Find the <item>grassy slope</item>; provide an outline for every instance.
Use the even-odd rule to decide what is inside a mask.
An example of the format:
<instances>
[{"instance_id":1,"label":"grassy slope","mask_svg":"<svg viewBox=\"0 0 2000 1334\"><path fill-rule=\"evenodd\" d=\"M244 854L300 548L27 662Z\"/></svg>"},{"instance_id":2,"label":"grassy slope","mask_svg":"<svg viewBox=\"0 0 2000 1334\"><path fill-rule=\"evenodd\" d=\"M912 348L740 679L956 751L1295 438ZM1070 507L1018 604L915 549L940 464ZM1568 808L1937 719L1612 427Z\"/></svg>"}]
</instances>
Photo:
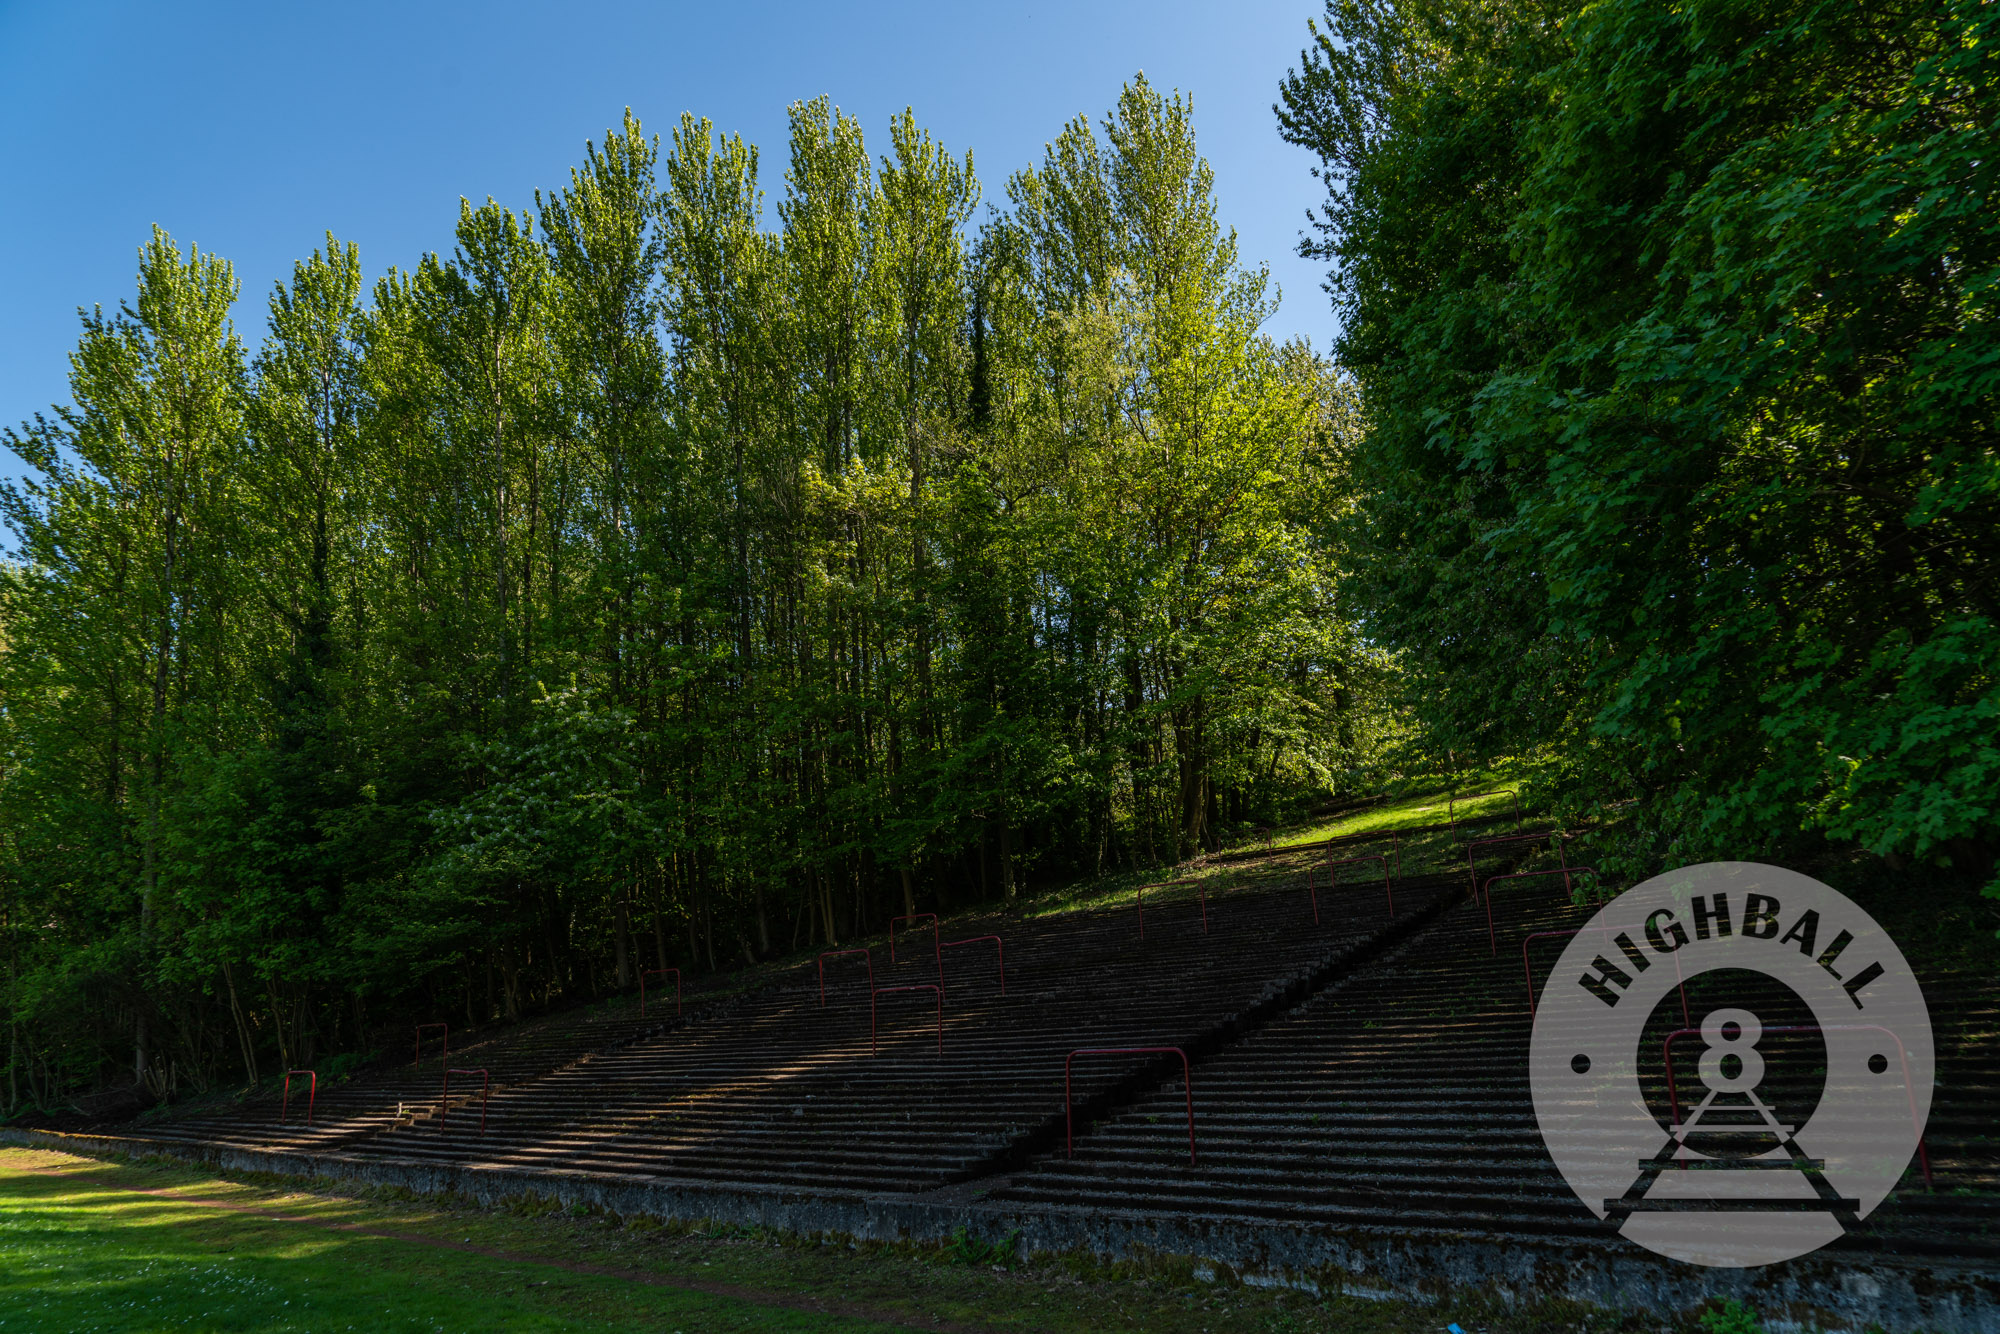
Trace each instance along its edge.
<instances>
[{"instance_id":1,"label":"grassy slope","mask_svg":"<svg viewBox=\"0 0 2000 1334\"><path fill-rule=\"evenodd\" d=\"M1583 1313L1566 1308L1507 1312L1474 1304L1439 1307L1251 1289L1227 1281L1198 1281L1184 1262L1101 1266L1070 1257L1006 1268L952 1263L949 1248L830 1244L732 1229L714 1233L605 1218L490 1211L449 1203L309 1194L159 1162L110 1163L36 1150L0 1149L0 1334L22 1331L366 1331L370 1334L455 1334L459 1331L670 1331L956 1329L1084 1333L1088 1331L1429 1334L1456 1319L1471 1333L1578 1328ZM1658 1329L1656 1321L1621 1324L1598 1313L1593 1330Z\"/></svg>"},{"instance_id":2,"label":"grassy slope","mask_svg":"<svg viewBox=\"0 0 2000 1334\"><path fill-rule=\"evenodd\" d=\"M1448 815L1467 819L1513 813L1513 798L1491 789L1515 790L1519 786L1504 775L1481 774L1482 781L1462 783L1459 790L1479 794L1468 800L1453 800L1435 786L1395 795L1384 804L1275 831L1269 844L1260 838L1221 850L1227 852L1296 848L1305 856L1305 846L1332 838L1378 832L1386 835L1381 843L1347 849L1341 856L1390 851L1389 833L1445 823ZM1039 895L1022 906L1027 915L1040 916L1083 909L1100 909L1129 902L1135 886L1171 881L1178 887L1205 880L1212 890L1236 880L1268 873L1275 863L1259 868L1236 868L1228 865L1155 869L1147 872L1112 872ZM1463 867L1463 853L1446 832L1404 842L1402 861L1403 874ZM1346 867L1342 880L1363 881L1381 873L1370 866ZM1511 822L1494 832L1510 832ZM1292 869L1302 869L1306 863L1301 859Z\"/></svg>"}]
</instances>

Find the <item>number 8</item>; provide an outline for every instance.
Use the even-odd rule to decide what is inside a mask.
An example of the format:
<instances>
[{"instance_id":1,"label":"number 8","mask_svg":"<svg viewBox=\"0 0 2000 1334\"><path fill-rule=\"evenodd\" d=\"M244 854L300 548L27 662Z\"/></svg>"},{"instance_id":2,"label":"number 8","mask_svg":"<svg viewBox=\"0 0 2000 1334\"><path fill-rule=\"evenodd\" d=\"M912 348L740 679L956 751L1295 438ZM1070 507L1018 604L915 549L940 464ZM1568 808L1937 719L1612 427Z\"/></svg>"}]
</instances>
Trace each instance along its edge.
<instances>
[{"instance_id":1,"label":"number 8","mask_svg":"<svg viewBox=\"0 0 2000 1334\"><path fill-rule=\"evenodd\" d=\"M1700 1032L1708 1045L1701 1056L1698 1068L1703 1085L1716 1092L1747 1093L1760 1085L1765 1073L1764 1059L1755 1047L1762 1034L1761 1022L1754 1014L1738 1008L1722 1008L1711 1012L1703 1021ZM1727 1071L1724 1065L1732 1057L1738 1064L1734 1074ZM1731 1024L1738 1030L1733 1035L1724 1032Z\"/></svg>"}]
</instances>

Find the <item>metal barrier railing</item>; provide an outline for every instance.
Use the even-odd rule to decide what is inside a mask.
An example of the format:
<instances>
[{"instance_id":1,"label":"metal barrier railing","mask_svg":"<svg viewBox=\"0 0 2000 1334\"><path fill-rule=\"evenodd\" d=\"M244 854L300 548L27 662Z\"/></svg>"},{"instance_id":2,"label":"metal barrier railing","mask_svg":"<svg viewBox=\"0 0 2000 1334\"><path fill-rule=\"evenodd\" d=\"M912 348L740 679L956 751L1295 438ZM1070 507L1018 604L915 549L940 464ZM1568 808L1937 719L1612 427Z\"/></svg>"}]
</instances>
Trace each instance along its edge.
<instances>
[{"instance_id":1,"label":"metal barrier railing","mask_svg":"<svg viewBox=\"0 0 2000 1334\"><path fill-rule=\"evenodd\" d=\"M995 944L999 971L1000 993L1003 997L1006 993L1006 984L1004 960L1004 945L999 935L986 935L950 942L944 942L941 948L948 948L981 943L989 941Z\"/></svg>"},{"instance_id":2,"label":"metal barrier railing","mask_svg":"<svg viewBox=\"0 0 2000 1334\"><path fill-rule=\"evenodd\" d=\"M1395 913L1393 898L1393 891L1388 857L1382 854L1367 854L1362 856L1328 861L1324 863L1327 868L1329 876L1329 893L1337 885L1336 867L1370 861L1379 861L1382 867L1383 881L1388 898L1388 905L1391 916ZM1316 901L1315 901L1315 919L1317 922Z\"/></svg>"},{"instance_id":3,"label":"metal barrier railing","mask_svg":"<svg viewBox=\"0 0 2000 1334\"><path fill-rule=\"evenodd\" d=\"M1308 863L1305 872L1305 887L1308 893L1315 926L1321 923L1313 877L1315 863ZM1394 876L1401 879L1400 857L1402 846L1402 837L1399 831L1387 831L1379 836L1391 842L1395 862ZM1346 860L1339 864L1346 864L1350 861L1367 860L1371 857L1383 859L1385 872L1385 887L1388 883L1388 860L1381 854L1371 854L1364 857ZM1337 881L1333 872L1329 866L1329 890L1330 894ZM1391 890L1390 895L1390 907L1393 916L1393 894ZM1353 843L1344 843L1340 846L1353 846ZM1372 838L1362 841L1378 841Z\"/></svg>"},{"instance_id":4,"label":"metal barrier railing","mask_svg":"<svg viewBox=\"0 0 2000 1334\"><path fill-rule=\"evenodd\" d=\"M1607 936L1612 932L1626 932L1644 929L1643 925L1616 926L1608 925L1595 927L1581 927L1533 932L1523 938L1522 955L1527 984L1531 1023L1537 1014L1537 998L1528 952L1531 941L1544 938L1570 937L1588 930L1603 931ZM1680 973L1680 962L1678 950L1672 952L1677 970L1684 1022L1691 1022L1689 1004L1685 989L1685 978Z\"/></svg>"},{"instance_id":5,"label":"metal barrier railing","mask_svg":"<svg viewBox=\"0 0 2000 1334\"><path fill-rule=\"evenodd\" d=\"M942 1032L943 990L940 984L911 984L871 990L871 1055L877 1051L876 998L883 994L927 990L934 992L937 1005L937 1055L942 1056Z\"/></svg>"},{"instance_id":6,"label":"metal barrier railing","mask_svg":"<svg viewBox=\"0 0 2000 1334\"><path fill-rule=\"evenodd\" d=\"M1490 954L1497 956L1497 936L1493 920L1492 885L1504 880L1539 878L1557 875L1565 876L1565 887L1569 887L1569 878L1574 875L1589 874L1598 882L1601 896L1602 877L1594 867L1579 866L1572 868L1559 868L1541 871L1519 872L1490 877L1484 883L1484 898L1489 931Z\"/></svg>"},{"instance_id":7,"label":"metal barrier railing","mask_svg":"<svg viewBox=\"0 0 2000 1334\"><path fill-rule=\"evenodd\" d=\"M1145 936L1144 911L1144 892L1149 889L1163 890L1176 887L1169 881L1138 886L1136 891L1139 922L1139 935L1142 941ZM1205 886L1197 881L1196 886L1199 897L1204 934L1209 933L1209 922L1206 907Z\"/></svg>"},{"instance_id":8,"label":"metal barrier railing","mask_svg":"<svg viewBox=\"0 0 2000 1334\"><path fill-rule=\"evenodd\" d=\"M896 923L908 921L912 922L925 918L929 918L934 934L934 949L940 974L942 970L939 921L936 913L916 913L893 917L890 922L889 940L892 964L896 963Z\"/></svg>"},{"instance_id":9,"label":"metal barrier railing","mask_svg":"<svg viewBox=\"0 0 2000 1334\"><path fill-rule=\"evenodd\" d=\"M482 1108L479 1133L486 1134L487 1110L490 1099L490 1076L488 1070L483 1068L447 1068L444 1074L444 1080L440 1106L439 1125L441 1133L444 1129L449 1106L449 1079L452 1074L478 1074L482 1076Z\"/></svg>"},{"instance_id":10,"label":"metal barrier railing","mask_svg":"<svg viewBox=\"0 0 2000 1334\"><path fill-rule=\"evenodd\" d=\"M1565 831L1556 830L1537 833L1519 834L1471 840L1466 846L1468 858L1468 872L1473 892L1478 895L1479 887L1475 865L1475 850L1483 846L1538 841L1551 838L1555 839L1560 865L1566 869L1566 846L1571 837Z\"/></svg>"},{"instance_id":11,"label":"metal barrier railing","mask_svg":"<svg viewBox=\"0 0 2000 1334\"><path fill-rule=\"evenodd\" d=\"M867 947L852 949L827 951L818 955L818 967L820 1002L821 1007L825 1006L824 964L827 959L858 955L862 956L867 962L869 988L872 994L874 990L872 967L872 953Z\"/></svg>"},{"instance_id":12,"label":"metal barrier railing","mask_svg":"<svg viewBox=\"0 0 2000 1334\"><path fill-rule=\"evenodd\" d=\"M1483 792L1464 794L1462 798L1454 794L1448 794L1448 822L1452 827L1455 839L1457 823L1455 812L1455 801L1461 798L1469 802L1485 796L1507 795L1511 797L1518 831L1523 823L1518 795L1513 789L1500 789Z\"/></svg>"},{"instance_id":13,"label":"metal barrier railing","mask_svg":"<svg viewBox=\"0 0 2000 1334\"><path fill-rule=\"evenodd\" d=\"M1906 1051L1899 1035L1885 1026L1870 1024L1852 1025L1787 1025L1764 1027L1761 1033L1803 1032L1877 1031L1889 1036L1898 1048L1913 1127L1917 1134L1917 1149L1927 1191L1934 1191L1931 1168L1922 1123L1915 1106L1913 1085L1910 1076ZM1692 1026L1673 1031L1663 1039L1662 1050L1674 1127L1679 1129L1681 1122L1671 1051L1673 1042L1680 1037L1701 1034L1701 1028ZM1680 1163L1684 1169L1687 1163L1684 1158Z\"/></svg>"},{"instance_id":14,"label":"metal barrier railing","mask_svg":"<svg viewBox=\"0 0 2000 1334\"><path fill-rule=\"evenodd\" d=\"M316 1100L316 1072L308 1069L287 1070L285 1075L281 1105L281 1124L285 1124L288 1116L289 1088L290 1081L293 1076L302 1075L310 1077L307 1125L312 1125L314 1104Z\"/></svg>"},{"instance_id":15,"label":"metal barrier railing","mask_svg":"<svg viewBox=\"0 0 2000 1334\"><path fill-rule=\"evenodd\" d=\"M413 1060L413 1068L421 1063L421 1051L422 1033L428 1029L442 1029L442 1043L441 1058L448 1060L448 1046L449 1024L442 1021L415 1024L415 1036L416 1048Z\"/></svg>"},{"instance_id":16,"label":"metal barrier railing","mask_svg":"<svg viewBox=\"0 0 2000 1334\"><path fill-rule=\"evenodd\" d=\"M1073 1157L1073 1110L1071 1068L1074 1059L1081 1055L1175 1054L1182 1058L1186 1101L1190 1167L1196 1165L1196 1147L1192 1102L1191 1065L1185 1051L1178 1047L1149 1047L1089 1048L1072 1050L1066 1057L1064 1077L1065 1085L1066 1157Z\"/></svg>"},{"instance_id":17,"label":"metal barrier railing","mask_svg":"<svg viewBox=\"0 0 2000 1334\"><path fill-rule=\"evenodd\" d=\"M677 967L664 969L642 970L640 974L640 1017L644 1018L646 999L646 980L648 976L672 974L675 982L676 1004L676 1015L683 1013L682 1000L682 983L681 972Z\"/></svg>"}]
</instances>

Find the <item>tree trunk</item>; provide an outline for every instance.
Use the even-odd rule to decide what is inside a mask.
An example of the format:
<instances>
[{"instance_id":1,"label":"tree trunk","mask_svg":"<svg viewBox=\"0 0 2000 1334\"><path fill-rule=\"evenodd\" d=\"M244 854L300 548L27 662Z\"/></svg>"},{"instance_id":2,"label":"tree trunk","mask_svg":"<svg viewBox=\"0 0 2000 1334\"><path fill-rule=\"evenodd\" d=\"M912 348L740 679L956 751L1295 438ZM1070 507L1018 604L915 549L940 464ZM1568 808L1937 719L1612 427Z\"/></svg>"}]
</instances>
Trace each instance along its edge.
<instances>
[{"instance_id":1,"label":"tree trunk","mask_svg":"<svg viewBox=\"0 0 2000 1334\"><path fill-rule=\"evenodd\" d=\"M254 1050L254 1040L233 982L233 970L226 960L223 967L235 1028L239 1040L248 1086L253 1087L260 1081Z\"/></svg>"},{"instance_id":2,"label":"tree trunk","mask_svg":"<svg viewBox=\"0 0 2000 1334\"><path fill-rule=\"evenodd\" d=\"M1002 865L1004 898L1010 904L1014 902L1017 894L1011 822L1003 817L1000 823L1000 849Z\"/></svg>"},{"instance_id":3,"label":"tree trunk","mask_svg":"<svg viewBox=\"0 0 2000 1334\"><path fill-rule=\"evenodd\" d=\"M615 955L617 988L621 991L627 988L631 983L629 911L625 892L622 886L618 893L615 908Z\"/></svg>"}]
</instances>

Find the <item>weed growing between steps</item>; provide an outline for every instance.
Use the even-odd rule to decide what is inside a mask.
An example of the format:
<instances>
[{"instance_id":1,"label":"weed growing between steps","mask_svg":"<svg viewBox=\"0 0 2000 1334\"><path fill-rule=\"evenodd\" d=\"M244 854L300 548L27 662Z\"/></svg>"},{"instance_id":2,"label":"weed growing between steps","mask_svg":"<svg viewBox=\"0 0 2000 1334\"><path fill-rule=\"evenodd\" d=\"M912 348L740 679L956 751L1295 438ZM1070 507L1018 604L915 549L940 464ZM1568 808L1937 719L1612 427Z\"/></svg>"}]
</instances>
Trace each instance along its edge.
<instances>
[{"instance_id":1,"label":"weed growing between steps","mask_svg":"<svg viewBox=\"0 0 2000 1334\"><path fill-rule=\"evenodd\" d=\"M1556 1303L1516 1310L1482 1296L1424 1304L1256 1287L1224 1266L1147 1253L1109 1261L1083 1254L1020 1256L1015 1238L957 1234L942 1243L867 1242L728 1224L629 1218L534 1198L486 1209L459 1199L418 1199L401 1190L346 1188L336 1194L273 1178L215 1174L165 1160L102 1161L37 1150L0 1149L0 1334L17 1329L339 1331L351 1326L381 1334L446 1331L773 1330L861 1331L912 1327L1054 1332L1142 1330L1174 1334L1433 1334L1454 1321L1469 1334L1693 1334L1698 1327Z\"/></svg>"}]
</instances>

